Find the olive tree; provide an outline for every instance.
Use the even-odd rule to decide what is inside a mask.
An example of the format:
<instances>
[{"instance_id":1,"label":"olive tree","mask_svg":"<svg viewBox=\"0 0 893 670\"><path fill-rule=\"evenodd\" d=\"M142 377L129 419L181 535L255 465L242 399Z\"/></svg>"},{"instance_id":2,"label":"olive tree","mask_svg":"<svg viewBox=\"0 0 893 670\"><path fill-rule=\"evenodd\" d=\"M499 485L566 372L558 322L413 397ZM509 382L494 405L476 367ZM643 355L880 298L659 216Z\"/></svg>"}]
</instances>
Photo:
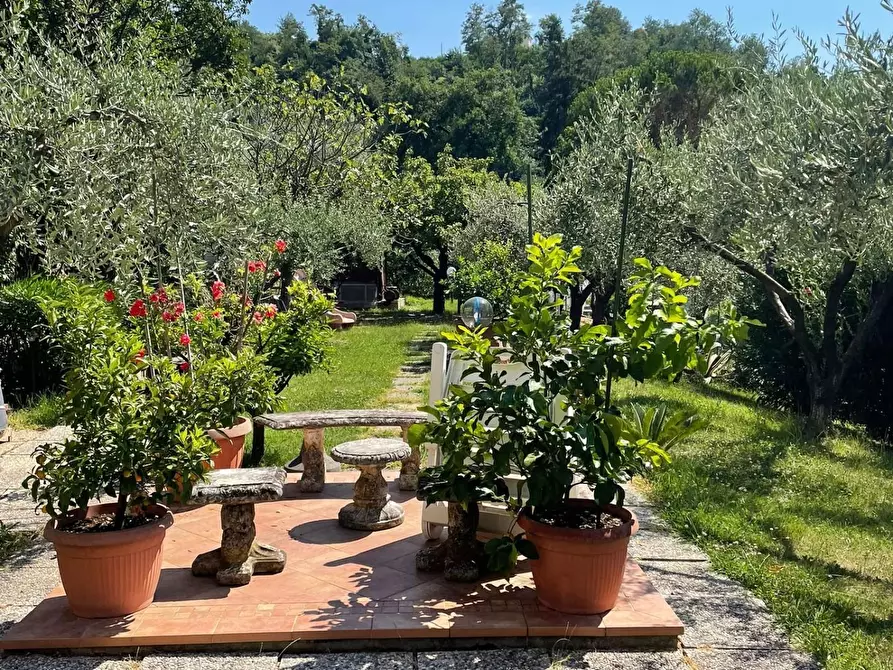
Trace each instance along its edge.
<instances>
[{"instance_id":1,"label":"olive tree","mask_svg":"<svg viewBox=\"0 0 893 670\"><path fill-rule=\"evenodd\" d=\"M633 161L634 169L631 186L625 265L637 257L648 257L660 263L668 262L690 274L706 274L710 278L702 299L711 305L735 292L735 284L721 266L699 251L679 244L679 236L667 217L674 205L664 184L665 177L657 167L660 152L652 137L652 97L631 83L628 87L609 88L593 101L589 114L576 122L572 129L573 147L567 154L557 159L555 176L536 212L536 229L546 233L561 233L568 244L582 247L582 255L578 263L584 274L570 289L571 324L578 328L585 300L592 298L593 318L597 323L605 320L614 290L621 229L621 214L628 159ZM675 128L664 128L662 147L676 143Z\"/></svg>"},{"instance_id":2,"label":"olive tree","mask_svg":"<svg viewBox=\"0 0 893 670\"><path fill-rule=\"evenodd\" d=\"M817 50L808 43L806 57L767 74L754 74L745 91L721 107L703 134L697 151L690 146L672 147L661 157L677 207L671 210L692 240L763 288L781 322L797 346L805 366L809 393L808 431L815 436L828 426L842 385L855 367L864 364L863 353L885 311L893 308L893 161L893 75L888 65L893 57L893 43L877 35L864 37L851 15L841 21L846 34L841 46L827 45L833 58L829 66L819 67ZM852 330L841 328L841 300L858 274L874 278L873 287L861 300L862 312L851 320Z\"/></svg>"},{"instance_id":3,"label":"olive tree","mask_svg":"<svg viewBox=\"0 0 893 670\"><path fill-rule=\"evenodd\" d=\"M252 245L257 236L255 213L258 189L249 168L244 137L232 124L229 110L211 97L186 90L178 74L159 70L137 53L122 55L98 48L87 62L50 42L33 37L15 14L0 17L0 38L6 57L0 60L0 238L7 249L15 239L27 245L47 270L110 278L127 275L147 267L165 272L176 264L200 261L210 254L223 264Z\"/></svg>"}]
</instances>

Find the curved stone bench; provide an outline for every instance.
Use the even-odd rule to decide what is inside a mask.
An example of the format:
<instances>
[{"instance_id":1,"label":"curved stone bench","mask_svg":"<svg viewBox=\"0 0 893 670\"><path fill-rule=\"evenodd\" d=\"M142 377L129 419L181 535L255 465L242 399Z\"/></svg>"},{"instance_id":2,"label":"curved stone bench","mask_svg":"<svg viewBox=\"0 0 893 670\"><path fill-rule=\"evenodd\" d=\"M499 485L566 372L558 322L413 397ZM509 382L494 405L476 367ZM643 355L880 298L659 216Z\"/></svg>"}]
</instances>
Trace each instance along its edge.
<instances>
[{"instance_id":1,"label":"curved stone bench","mask_svg":"<svg viewBox=\"0 0 893 670\"><path fill-rule=\"evenodd\" d=\"M339 524L350 529L375 531L394 527L403 523L404 513L403 507L389 498L387 482L382 475L382 470L391 462L400 461L410 456L410 447L401 440L377 438L370 438L340 444L333 449L332 456L335 461L359 467L361 474L354 487L354 500L339 511Z\"/></svg>"},{"instance_id":2,"label":"curved stone bench","mask_svg":"<svg viewBox=\"0 0 893 670\"><path fill-rule=\"evenodd\" d=\"M260 463L264 452L265 428L276 430L303 430L304 437L300 460L303 465L303 472L300 484L301 491L318 493L323 490L326 477L326 456L324 446L324 429L335 427L352 427L399 426L402 430L405 443L409 426L428 421L431 416L421 411L366 409L332 410L264 414L254 418L254 430L252 446L251 463ZM407 458L403 458L399 481L399 490L410 491L417 489L420 455L418 448L413 446ZM292 468L298 459L294 460L286 469Z\"/></svg>"}]
</instances>

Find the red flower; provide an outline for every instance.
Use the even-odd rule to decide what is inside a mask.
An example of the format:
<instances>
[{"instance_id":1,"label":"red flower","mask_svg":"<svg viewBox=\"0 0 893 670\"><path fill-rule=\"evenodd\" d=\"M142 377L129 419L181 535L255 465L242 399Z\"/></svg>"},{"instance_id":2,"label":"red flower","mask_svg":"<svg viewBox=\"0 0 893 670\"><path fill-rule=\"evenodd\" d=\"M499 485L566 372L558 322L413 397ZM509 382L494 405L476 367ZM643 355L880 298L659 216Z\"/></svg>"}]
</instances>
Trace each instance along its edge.
<instances>
[{"instance_id":1,"label":"red flower","mask_svg":"<svg viewBox=\"0 0 893 670\"><path fill-rule=\"evenodd\" d=\"M254 261L250 261L247 266L249 271L247 272L252 273L256 272L257 268L256 264Z\"/></svg>"},{"instance_id":2,"label":"red flower","mask_svg":"<svg viewBox=\"0 0 893 670\"><path fill-rule=\"evenodd\" d=\"M183 333L180 337L179 340L180 345L184 346L184 347L189 345L191 343L191 339L188 334Z\"/></svg>"},{"instance_id":3,"label":"red flower","mask_svg":"<svg viewBox=\"0 0 893 670\"><path fill-rule=\"evenodd\" d=\"M249 297L248 296L245 300L245 305L248 307L252 307L253 305L253 300Z\"/></svg>"},{"instance_id":4,"label":"red flower","mask_svg":"<svg viewBox=\"0 0 893 670\"><path fill-rule=\"evenodd\" d=\"M146 353L145 349L141 349L135 356L133 360L134 363L139 363L143 362Z\"/></svg>"},{"instance_id":5,"label":"red flower","mask_svg":"<svg viewBox=\"0 0 893 670\"><path fill-rule=\"evenodd\" d=\"M285 252L287 247L287 243L282 239L278 239L275 243L275 247L277 252L281 254Z\"/></svg>"},{"instance_id":6,"label":"red flower","mask_svg":"<svg viewBox=\"0 0 893 670\"><path fill-rule=\"evenodd\" d=\"M165 311L162 313L162 317L163 321L168 322L173 322L177 320L177 316L171 312Z\"/></svg>"},{"instance_id":7,"label":"red flower","mask_svg":"<svg viewBox=\"0 0 893 670\"><path fill-rule=\"evenodd\" d=\"M265 313L266 318L271 319L276 316L278 311L275 305L270 304L266 306L266 315Z\"/></svg>"},{"instance_id":8,"label":"red flower","mask_svg":"<svg viewBox=\"0 0 893 670\"><path fill-rule=\"evenodd\" d=\"M147 317L147 311L146 306L143 300L137 298L131 306L129 310L129 315L136 318L143 317Z\"/></svg>"},{"instance_id":9,"label":"red flower","mask_svg":"<svg viewBox=\"0 0 893 670\"><path fill-rule=\"evenodd\" d=\"M252 273L265 271L267 266L265 261L259 260L257 261L250 261L248 264L248 269L249 273Z\"/></svg>"},{"instance_id":10,"label":"red flower","mask_svg":"<svg viewBox=\"0 0 893 670\"><path fill-rule=\"evenodd\" d=\"M216 319L222 319L223 317L221 310L217 309L216 309L211 312L211 316Z\"/></svg>"},{"instance_id":11,"label":"red flower","mask_svg":"<svg viewBox=\"0 0 893 670\"><path fill-rule=\"evenodd\" d=\"M105 291L103 295L106 302L110 303L114 301L116 299L116 295L114 291L110 289L106 291Z\"/></svg>"},{"instance_id":12,"label":"red flower","mask_svg":"<svg viewBox=\"0 0 893 670\"><path fill-rule=\"evenodd\" d=\"M196 322L202 322L204 319L204 314L200 312L198 312L194 315L193 320Z\"/></svg>"},{"instance_id":13,"label":"red flower","mask_svg":"<svg viewBox=\"0 0 893 670\"><path fill-rule=\"evenodd\" d=\"M275 278L279 278L281 275L281 274L280 270L276 269L275 271L274 269L273 275Z\"/></svg>"},{"instance_id":14,"label":"red flower","mask_svg":"<svg viewBox=\"0 0 893 670\"><path fill-rule=\"evenodd\" d=\"M212 295L214 302L219 301L223 296L226 286L224 282L218 280L213 283L211 287Z\"/></svg>"},{"instance_id":15,"label":"red flower","mask_svg":"<svg viewBox=\"0 0 893 670\"><path fill-rule=\"evenodd\" d=\"M185 310L185 304L181 301L176 303L173 307L174 317L181 317Z\"/></svg>"},{"instance_id":16,"label":"red flower","mask_svg":"<svg viewBox=\"0 0 893 670\"><path fill-rule=\"evenodd\" d=\"M149 297L149 300L153 303L157 303L164 304L168 302L168 297L166 291L162 286L153 292Z\"/></svg>"},{"instance_id":17,"label":"red flower","mask_svg":"<svg viewBox=\"0 0 893 670\"><path fill-rule=\"evenodd\" d=\"M261 312L258 311L254 312L253 317L254 321L259 324L263 321L264 317L264 316Z\"/></svg>"},{"instance_id":18,"label":"red flower","mask_svg":"<svg viewBox=\"0 0 893 670\"><path fill-rule=\"evenodd\" d=\"M182 361L178 366L178 367L181 371L185 371L189 370L191 364L187 361Z\"/></svg>"}]
</instances>

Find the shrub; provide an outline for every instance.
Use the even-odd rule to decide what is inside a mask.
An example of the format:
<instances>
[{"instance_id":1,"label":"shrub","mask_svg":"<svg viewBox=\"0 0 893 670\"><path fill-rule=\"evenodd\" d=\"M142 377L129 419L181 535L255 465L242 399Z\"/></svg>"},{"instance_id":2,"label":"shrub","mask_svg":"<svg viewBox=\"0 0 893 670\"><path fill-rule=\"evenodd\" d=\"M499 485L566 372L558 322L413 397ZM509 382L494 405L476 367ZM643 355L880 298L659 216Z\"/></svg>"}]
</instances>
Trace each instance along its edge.
<instances>
[{"instance_id":1,"label":"shrub","mask_svg":"<svg viewBox=\"0 0 893 670\"><path fill-rule=\"evenodd\" d=\"M128 511L140 516L151 502L170 502L180 491L184 499L189 497L192 486L208 468L213 446L205 431L209 418L193 376L179 370L172 360L163 356L146 357L140 336L122 329L115 310L98 289L70 284L59 299L45 301L43 306L50 327L73 364L66 376L65 418L74 431L72 437L61 443L40 445L35 451L36 467L22 484L30 490L35 502L43 502L43 510L54 518L63 517L75 510L83 510L95 499L105 495L117 499L114 528L123 529Z\"/></svg>"},{"instance_id":2,"label":"shrub","mask_svg":"<svg viewBox=\"0 0 893 670\"><path fill-rule=\"evenodd\" d=\"M54 279L34 277L21 280L0 288L0 377L5 397L15 406L21 407L40 395L61 389L65 368L63 352L52 344L46 319L39 305L40 299L58 296L65 282Z\"/></svg>"},{"instance_id":3,"label":"shrub","mask_svg":"<svg viewBox=\"0 0 893 670\"><path fill-rule=\"evenodd\" d=\"M503 317L508 314L512 300L518 291L522 267L519 258L520 254L510 245L491 241L485 241L474 248L474 257L459 259L459 265L451 281L451 289L458 299L462 301L474 296L486 298L493 306L494 314L498 317Z\"/></svg>"}]
</instances>

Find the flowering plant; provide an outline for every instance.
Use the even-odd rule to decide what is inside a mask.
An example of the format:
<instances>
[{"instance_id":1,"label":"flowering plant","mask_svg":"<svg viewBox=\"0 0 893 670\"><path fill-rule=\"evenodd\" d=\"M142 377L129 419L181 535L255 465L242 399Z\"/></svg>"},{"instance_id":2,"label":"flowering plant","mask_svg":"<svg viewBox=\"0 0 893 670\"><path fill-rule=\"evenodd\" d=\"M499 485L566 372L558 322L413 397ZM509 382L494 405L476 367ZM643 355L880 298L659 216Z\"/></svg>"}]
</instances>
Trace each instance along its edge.
<instances>
[{"instance_id":1,"label":"flowering plant","mask_svg":"<svg viewBox=\"0 0 893 670\"><path fill-rule=\"evenodd\" d=\"M85 510L91 501L107 494L117 500L112 529L123 529L128 516L142 516L152 502L171 502L176 494L188 499L192 487L209 467L214 446L204 428L211 418L206 411L208 404L199 379L178 369L167 356L146 356L143 340L135 333L122 329L113 305L115 298L108 290L102 297L96 289L66 281L58 299L44 300L42 306L53 334L72 364L66 378L65 417L74 434L61 443L40 445L34 454L37 465L23 483L46 513L55 518L64 517L74 510Z\"/></svg>"},{"instance_id":2,"label":"flowering plant","mask_svg":"<svg viewBox=\"0 0 893 670\"><path fill-rule=\"evenodd\" d=\"M137 296L121 307L127 325L145 339L149 353L162 353L174 362L181 371L200 376L217 406L215 427L232 425L239 415L257 415L275 407L277 397L294 374L303 374L325 362L329 332L325 315L333 303L313 287L296 282L288 286L289 310L281 310L276 286L286 282L272 260L286 251L287 243L277 239L267 260L248 260L240 270L236 282L241 284L236 291L219 279L206 286L196 275L187 276L177 285L141 285ZM118 297L107 292L106 300L116 301ZM229 370L228 376L219 374L219 370Z\"/></svg>"}]
</instances>

